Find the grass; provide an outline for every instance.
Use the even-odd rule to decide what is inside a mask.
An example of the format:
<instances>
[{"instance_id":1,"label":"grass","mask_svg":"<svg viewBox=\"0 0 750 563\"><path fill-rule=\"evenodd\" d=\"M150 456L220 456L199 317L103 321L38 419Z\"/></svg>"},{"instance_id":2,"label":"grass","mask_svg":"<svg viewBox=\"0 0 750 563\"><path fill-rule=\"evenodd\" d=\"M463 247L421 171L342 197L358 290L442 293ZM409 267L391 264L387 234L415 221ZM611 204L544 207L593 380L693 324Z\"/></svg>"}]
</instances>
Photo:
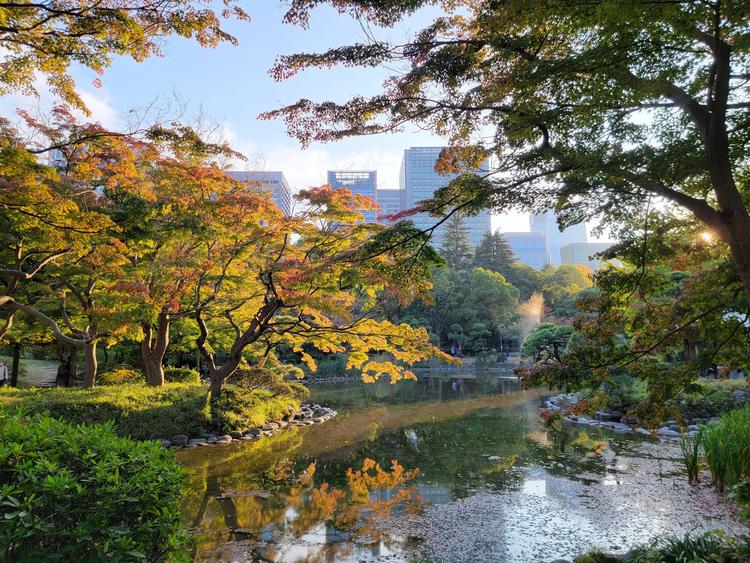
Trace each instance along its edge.
<instances>
[{"instance_id":1,"label":"grass","mask_svg":"<svg viewBox=\"0 0 750 563\"><path fill-rule=\"evenodd\" d=\"M192 383L170 383L160 387L151 387L141 384L128 384L98 387L90 390L70 388L1 389L0 394L0 407L8 408L19 407L28 413L45 413L72 423L100 423L114 421L118 435L138 439L168 438L177 434L186 434L192 437L214 430L224 431L241 430L280 418L300 405L297 397L275 394L265 389L239 390L228 386L219 411L209 409L208 386Z\"/></svg>"},{"instance_id":2,"label":"grass","mask_svg":"<svg viewBox=\"0 0 750 563\"><path fill-rule=\"evenodd\" d=\"M58 363L53 361L26 359L22 358L20 362L19 377L18 383L20 387L30 387L54 383L57 373ZM0 357L7 367L10 375L12 363L12 358L8 356L0 355Z\"/></svg>"},{"instance_id":3,"label":"grass","mask_svg":"<svg viewBox=\"0 0 750 563\"><path fill-rule=\"evenodd\" d=\"M750 406L745 407L722 415L718 423L712 424L702 427L701 432L701 440L707 464L711 472L716 488L723 492L727 487L731 487L750 477Z\"/></svg>"}]
</instances>

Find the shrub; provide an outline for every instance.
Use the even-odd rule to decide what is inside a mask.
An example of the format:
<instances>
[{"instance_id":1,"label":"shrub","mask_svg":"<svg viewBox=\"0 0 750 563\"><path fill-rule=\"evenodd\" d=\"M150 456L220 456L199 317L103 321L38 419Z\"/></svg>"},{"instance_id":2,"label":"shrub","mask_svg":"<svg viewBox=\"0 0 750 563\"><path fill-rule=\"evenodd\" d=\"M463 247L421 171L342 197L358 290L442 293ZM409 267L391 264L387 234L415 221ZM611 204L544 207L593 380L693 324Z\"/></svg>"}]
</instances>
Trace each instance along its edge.
<instances>
[{"instance_id":1,"label":"shrub","mask_svg":"<svg viewBox=\"0 0 750 563\"><path fill-rule=\"evenodd\" d=\"M92 389L60 388L0 389L0 406L19 406L31 413L44 413L74 423L100 423L114 421L116 434L136 439L154 439L181 434L200 436L213 429L227 431L259 425L271 420L280 418L290 410L296 410L300 403L299 398L274 393L266 389L246 390L227 385L220 401L210 409L207 385L187 383L170 383L160 387L151 387L144 384L126 384L118 386L103 386Z\"/></svg>"},{"instance_id":2,"label":"shrub","mask_svg":"<svg viewBox=\"0 0 750 563\"><path fill-rule=\"evenodd\" d=\"M97 375L97 385L118 385L132 383L138 383L144 380L142 373L134 369L124 368L116 368L110 371Z\"/></svg>"},{"instance_id":3,"label":"shrub","mask_svg":"<svg viewBox=\"0 0 750 563\"><path fill-rule=\"evenodd\" d=\"M278 395L267 389L258 389L251 391L232 385L227 385L218 399L214 400L211 404L211 411L214 424L223 431L240 430L259 425L271 420L278 420L297 410L300 405L299 399L285 395Z\"/></svg>"},{"instance_id":4,"label":"shrub","mask_svg":"<svg viewBox=\"0 0 750 563\"><path fill-rule=\"evenodd\" d=\"M0 414L0 504L5 516L0 522L0 559L18 561L110 561L135 560L162 561L182 546L186 538L180 527L179 499L184 474L171 455L152 442L137 443L114 435L111 425L74 425L44 416L5 412Z\"/></svg>"},{"instance_id":5,"label":"shrub","mask_svg":"<svg viewBox=\"0 0 750 563\"><path fill-rule=\"evenodd\" d=\"M206 386L189 384L169 384L159 387L150 387L143 384L124 384L116 386L102 386L92 389L68 388L37 388L18 390L5 388L0 391L0 405L17 405L29 412L42 413L74 423L104 423L113 420L117 434L135 439L153 439L172 436L176 434L201 435L211 428L210 412L208 406L208 390Z\"/></svg>"},{"instance_id":6,"label":"shrub","mask_svg":"<svg viewBox=\"0 0 750 563\"><path fill-rule=\"evenodd\" d=\"M295 380L303 378L305 373L300 367L283 364L282 365L266 368L251 367L246 365L240 367L231 377L231 382L236 385L245 389L267 389L278 395L285 395L296 398L303 398L309 394L309 388Z\"/></svg>"},{"instance_id":7,"label":"shrub","mask_svg":"<svg viewBox=\"0 0 750 563\"><path fill-rule=\"evenodd\" d=\"M191 368L183 367L170 367L165 367L164 371L165 381L171 383L186 383L199 384L201 380L199 372Z\"/></svg>"}]
</instances>

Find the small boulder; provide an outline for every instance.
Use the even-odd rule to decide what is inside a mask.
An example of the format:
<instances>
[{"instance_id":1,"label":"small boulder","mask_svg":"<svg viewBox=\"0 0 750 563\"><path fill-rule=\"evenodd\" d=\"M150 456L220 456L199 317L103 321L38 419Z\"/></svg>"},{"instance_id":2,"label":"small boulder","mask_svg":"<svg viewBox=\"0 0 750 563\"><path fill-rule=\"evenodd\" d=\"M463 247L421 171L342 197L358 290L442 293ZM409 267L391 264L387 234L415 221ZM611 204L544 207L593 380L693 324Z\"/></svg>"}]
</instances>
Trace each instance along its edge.
<instances>
[{"instance_id":1,"label":"small boulder","mask_svg":"<svg viewBox=\"0 0 750 563\"><path fill-rule=\"evenodd\" d=\"M262 432L261 428L255 427L254 428L250 428L246 433L247 436L256 437L257 437L261 436Z\"/></svg>"},{"instance_id":2,"label":"small boulder","mask_svg":"<svg viewBox=\"0 0 750 563\"><path fill-rule=\"evenodd\" d=\"M217 443L229 443L232 441L232 437L229 435L223 435L217 437Z\"/></svg>"},{"instance_id":3,"label":"small boulder","mask_svg":"<svg viewBox=\"0 0 750 563\"><path fill-rule=\"evenodd\" d=\"M215 436L211 436L205 440L209 444L215 444L217 441L217 437Z\"/></svg>"},{"instance_id":4,"label":"small boulder","mask_svg":"<svg viewBox=\"0 0 750 563\"><path fill-rule=\"evenodd\" d=\"M661 428L657 431L658 436L669 437L679 437L680 433L666 426Z\"/></svg>"},{"instance_id":5,"label":"small boulder","mask_svg":"<svg viewBox=\"0 0 750 563\"><path fill-rule=\"evenodd\" d=\"M207 438L195 438L193 439L189 439L188 441L188 445L196 445L205 444L207 440L205 439Z\"/></svg>"},{"instance_id":6,"label":"small boulder","mask_svg":"<svg viewBox=\"0 0 750 563\"><path fill-rule=\"evenodd\" d=\"M232 439L238 439L242 437L243 433L241 431L233 430L235 431L230 431L229 435L230 435Z\"/></svg>"},{"instance_id":7,"label":"small boulder","mask_svg":"<svg viewBox=\"0 0 750 563\"><path fill-rule=\"evenodd\" d=\"M168 448L172 446L172 444L170 440L165 439L161 439L160 442L161 447L164 448Z\"/></svg>"},{"instance_id":8,"label":"small boulder","mask_svg":"<svg viewBox=\"0 0 750 563\"><path fill-rule=\"evenodd\" d=\"M183 446L187 445L188 441L188 436L183 434L178 434L180 435L176 435L171 438L171 444L175 446Z\"/></svg>"}]
</instances>

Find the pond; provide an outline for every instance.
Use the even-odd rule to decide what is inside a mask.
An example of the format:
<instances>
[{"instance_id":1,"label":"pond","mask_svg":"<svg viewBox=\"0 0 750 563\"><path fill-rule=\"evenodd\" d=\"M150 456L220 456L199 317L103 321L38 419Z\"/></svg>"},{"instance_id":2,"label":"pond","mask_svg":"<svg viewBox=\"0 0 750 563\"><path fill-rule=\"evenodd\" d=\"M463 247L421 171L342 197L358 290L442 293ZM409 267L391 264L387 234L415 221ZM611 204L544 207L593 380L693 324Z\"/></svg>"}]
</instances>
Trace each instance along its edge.
<instances>
[{"instance_id":1,"label":"pond","mask_svg":"<svg viewBox=\"0 0 750 563\"><path fill-rule=\"evenodd\" d=\"M645 437L610 433L601 429L566 427L560 431L546 430L539 416L541 390L521 391L516 380L482 374L463 378L454 375L390 384L341 383L313 386L311 400L337 408L339 415L324 424L286 430L257 441L179 451L178 459L188 469L189 481L182 513L196 540L196 561L519 561L546 561L573 557L594 548L621 553L656 536L722 528L731 532L742 531L729 506L706 486L691 487L682 473L678 444Z\"/></svg>"}]
</instances>

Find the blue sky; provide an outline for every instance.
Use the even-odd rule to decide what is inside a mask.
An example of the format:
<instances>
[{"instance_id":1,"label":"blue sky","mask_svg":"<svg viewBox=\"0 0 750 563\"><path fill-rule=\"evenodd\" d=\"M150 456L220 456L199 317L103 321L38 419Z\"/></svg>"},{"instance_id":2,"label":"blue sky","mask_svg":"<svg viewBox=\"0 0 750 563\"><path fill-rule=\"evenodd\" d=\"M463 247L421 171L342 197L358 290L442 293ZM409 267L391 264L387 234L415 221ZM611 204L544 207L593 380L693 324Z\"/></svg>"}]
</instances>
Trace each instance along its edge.
<instances>
[{"instance_id":1,"label":"blue sky","mask_svg":"<svg viewBox=\"0 0 750 563\"><path fill-rule=\"evenodd\" d=\"M374 169L378 170L379 188L398 188L398 171L403 149L409 146L444 144L441 139L412 126L400 133L349 139L330 144L314 144L303 151L297 141L288 137L282 121L261 121L256 118L261 112L294 102L301 97L343 101L354 95L377 94L386 74L386 70L341 68L307 71L281 83L275 82L267 72L278 55L302 51L316 51L366 39L357 22L326 7L317 8L312 14L309 29L283 24L284 6L274 0L257 0L244 5L251 17L251 22L228 22L227 28L239 41L239 47L224 44L214 49L201 48L196 42L177 38L166 39L163 46L164 57L153 57L140 64L128 58L117 58L102 77L103 87L95 88L92 82L97 76L87 69L75 68L73 74L95 119L110 127L118 127L129 110L177 96L188 102L190 112L202 111L221 125L235 148L250 158L250 163L237 168L283 170L295 190L324 183L326 169ZM381 39L401 41L430 21L434 13L423 11L395 29L375 29L375 35ZM18 95L7 96L0 101L0 111L6 115L16 107L31 108L48 105L51 99L44 93L39 101ZM506 231L528 230L527 218L518 214L494 218L493 225Z\"/></svg>"}]
</instances>

